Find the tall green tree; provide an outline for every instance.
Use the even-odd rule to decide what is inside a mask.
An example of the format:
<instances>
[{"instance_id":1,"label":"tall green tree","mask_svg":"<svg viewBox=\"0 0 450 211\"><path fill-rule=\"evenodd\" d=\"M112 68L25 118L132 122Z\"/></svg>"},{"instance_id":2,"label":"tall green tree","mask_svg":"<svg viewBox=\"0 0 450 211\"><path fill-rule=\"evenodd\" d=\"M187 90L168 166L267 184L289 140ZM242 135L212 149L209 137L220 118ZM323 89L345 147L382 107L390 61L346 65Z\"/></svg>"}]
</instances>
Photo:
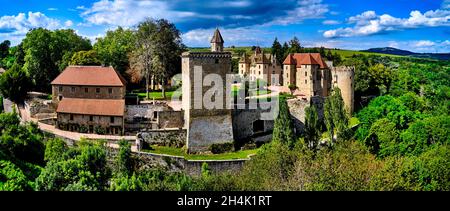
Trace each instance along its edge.
<instances>
[{"instance_id":1,"label":"tall green tree","mask_svg":"<svg viewBox=\"0 0 450 211\"><path fill-rule=\"evenodd\" d=\"M14 64L10 69L0 76L0 93L5 97L16 103L21 103L26 97L28 92L31 88L31 81L27 74L18 64Z\"/></svg>"},{"instance_id":2,"label":"tall green tree","mask_svg":"<svg viewBox=\"0 0 450 211\"><path fill-rule=\"evenodd\" d=\"M293 121L292 121L287 102L285 97L280 97L279 100L279 113L274 123L273 138L271 139L275 142L278 142L290 147L291 149L294 145L296 140Z\"/></svg>"},{"instance_id":3,"label":"tall green tree","mask_svg":"<svg viewBox=\"0 0 450 211\"><path fill-rule=\"evenodd\" d=\"M129 175L131 174L133 169L132 162L131 153L132 153L131 149L131 145L128 141L124 140L120 140L122 141L119 141L119 151L116 159L117 171L120 174L125 175Z\"/></svg>"},{"instance_id":4,"label":"tall green tree","mask_svg":"<svg viewBox=\"0 0 450 211\"><path fill-rule=\"evenodd\" d=\"M125 76L125 71L130 67L129 54L135 49L136 37L135 32L130 29L124 29L121 27L119 27L115 30L110 30L106 33L105 37L98 38L96 43L94 44L93 49L96 51L101 63L105 65L110 65L116 69L120 73Z\"/></svg>"},{"instance_id":5,"label":"tall green tree","mask_svg":"<svg viewBox=\"0 0 450 211\"><path fill-rule=\"evenodd\" d=\"M9 51L11 43L9 40L6 40L1 43L0 44L0 60L1 60L9 55Z\"/></svg>"},{"instance_id":6,"label":"tall green tree","mask_svg":"<svg viewBox=\"0 0 450 211\"><path fill-rule=\"evenodd\" d=\"M51 31L43 28L37 28L28 32L23 42L23 49L25 53L24 64L24 69L29 75L35 85L34 89L38 91L50 92L51 88L50 82L68 65L71 58L74 53L79 51L91 49L90 41L77 35L73 30L68 29Z\"/></svg>"},{"instance_id":7,"label":"tall green tree","mask_svg":"<svg viewBox=\"0 0 450 211\"><path fill-rule=\"evenodd\" d=\"M295 35L293 39L289 41L289 53L302 53L302 48L301 44L299 40Z\"/></svg>"},{"instance_id":8,"label":"tall green tree","mask_svg":"<svg viewBox=\"0 0 450 211\"><path fill-rule=\"evenodd\" d=\"M282 63L284 58L283 59L284 54L282 45L280 43L276 37L274 41L275 42L273 42L271 50L271 54L276 56L277 60L280 64Z\"/></svg>"},{"instance_id":9,"label":"tall green tree","mask_svg":"<svg viewBox=\"0 0 450 211\"><path fill-rule=\"evenodd\" d=\"M345 107L344 101L343 101L340 89L338 87L334 87L331 94L325 101L324 108L324 118L325 124L330 135L330 139L334 141L334 135L336 131L338 141L339 140L343 139L346 134L348 129L348 125L349 117Z\"/></svg>"},{"instance_id":10,"label":"tall green tree","mask_svg":"<svg viewBox=\"0 0 450 211\"><path fill-rule=\"evenodd\" d=\"M284 42L283 47L282 45L283 58L282 56L283 60L284 60L290 52L289 51L289 46L287 42Z\"/></svg>"},{"instance_id":11,"label":"tall green tree","mask_svg":"<svg viewBox=\"0 0 450 211\"><path fill-rule=\"evenodd\" d=\"M315 150L317 149L320 139L320 123L316 106L312 105L313 106L306 107L305 110L305 139L309 148Z\"/></svg>"},{"instance_id":12,"label":"tall green tree","mask_svg":"<svg viewBox=\"0 0 450 211\"><path fill-rule=\"evenodd\" d=\"M80 51L75 53L72 57L70 63L70 65L100 65L101 63L99 59L98 58L96 51L92 50L88 51Z\"/></svg>"},{"instance_id":13,"label":"tall green tree","mask_svg":"<svg viewBox=\"0 0 450 211\"><path fill-rule=\"evenodd\" d=\"M151 80L156 84L160 84L162 88L162 94L165 98L165 86L168 79L181 70L181 60L180 55L186 48L181 41L181 34L174 24L164 19L156 20L148 19L138 25L137 36L137 44L136 51L132 52L131 65L132 69L146 79L147 98L148 96L149 85Z\"/></svg>"}]
</instances>

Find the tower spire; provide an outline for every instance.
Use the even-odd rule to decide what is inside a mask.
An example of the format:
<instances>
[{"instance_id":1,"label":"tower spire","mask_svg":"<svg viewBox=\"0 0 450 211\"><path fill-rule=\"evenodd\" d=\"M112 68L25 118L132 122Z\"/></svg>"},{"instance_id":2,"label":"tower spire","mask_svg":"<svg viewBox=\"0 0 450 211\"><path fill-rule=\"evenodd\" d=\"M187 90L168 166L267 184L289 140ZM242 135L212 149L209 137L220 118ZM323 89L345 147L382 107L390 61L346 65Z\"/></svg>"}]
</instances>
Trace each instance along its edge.
<instances>
[{"instance_id":1,"label":"tower spire","mask_svg":"<svg viewBox=\"0 0 450 211\"><path fill-rule=\"evenodd\" d=\"M217 27L212 38L210 42L211 44L211 51L214 52L223 52L224 41L218 28Z\"/></svg>"}]
</instances>

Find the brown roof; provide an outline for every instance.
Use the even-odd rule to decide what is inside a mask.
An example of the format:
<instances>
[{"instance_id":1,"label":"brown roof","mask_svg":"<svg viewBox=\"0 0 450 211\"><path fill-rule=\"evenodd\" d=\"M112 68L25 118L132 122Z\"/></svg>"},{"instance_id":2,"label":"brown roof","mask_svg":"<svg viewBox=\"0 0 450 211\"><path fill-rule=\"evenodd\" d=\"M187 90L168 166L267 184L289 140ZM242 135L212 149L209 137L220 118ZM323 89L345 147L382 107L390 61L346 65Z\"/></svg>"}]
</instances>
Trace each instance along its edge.
<instances>
[{"instance_id":1,"label":"brown roof","mask_svg":"<svg viewBox=\"0 0 450 211\"><path fill-rule=\"evenodd\" d=\"M124 116L125 108L125 100L97 99L90 99L68 98L63 98L59 103L57 109L57 113L81 114L88 115L111 116Z\"/></svg>"},{"instance_id":2,"label":"brown roof","mask_svg":"<svg viewBox=\"0 0 450 211\"><path fill-rule=\"evenodd\" d=\"M120 74L115 71L113 67L91 66L68 66L57 78L52 81L51 85L78 85L101 86L125 86L126 82Z\"/></svg>"},{"instance_id":3,"label":"brown roof","mask_svg":"<svg viewBox=\"0 0 450 211\"><path fill-rule=\"evenodd\" d=\"M297 67L301 65L311 65L316 64L314 65L319 65L321 69L327 68L327 66L326 64L319 53L297 53L293 54L289 54L285 60L284 60L283 64L288 65L296 65Z\"/></svg>"},{"instance_id":4,"label":"brown roof","mask_svg":"<svg viewBox=\"0 0 450 211\"><path fill-rule=\"evenodd\" d=\"M224 43L224 41L219 30L220 29L216 29L213 36L211 40L211 43Z\"/></svg>"}]
</instances>

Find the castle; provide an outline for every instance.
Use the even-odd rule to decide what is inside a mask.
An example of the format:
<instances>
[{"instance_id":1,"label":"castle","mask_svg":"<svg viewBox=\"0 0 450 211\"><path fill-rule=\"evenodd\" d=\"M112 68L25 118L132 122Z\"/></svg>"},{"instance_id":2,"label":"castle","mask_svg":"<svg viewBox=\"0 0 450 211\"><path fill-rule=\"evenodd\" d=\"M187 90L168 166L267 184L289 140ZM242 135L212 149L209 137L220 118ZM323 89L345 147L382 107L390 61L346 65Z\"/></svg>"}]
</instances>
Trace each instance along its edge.
<instances>
[{"instance_id":1,"label":"castle","mask_svg":"<svg viewBox=\"0 0 450 211\"><path fill-rule=\"evenodd\" d=\"M281 77L282 67L277 60L276 56L272 54L264 53L260 47L256 47L253 54L249 56L245 53L242 56L239 61L239 69L238 71L241 76L248 76L250 80L254 80L261 79L266 81L272 85L279 85L284 84Z\"/></svg>"},{"instance_id":2,"label":"castle","mask_svg":"<svg viewBox=\"0 0 450 211\"><path fill-rule=\"evenodd\" d=\"M245 102L242 108L230 99L232 79L227 76L232 75L231 52L224 52L224 40L217 28L211 40L211 50L204 52L186 52L182 54L182 69L181 106L177 108L171 107L168 102L147 101L136 104L125 103L125 80L111 67L70 66L53 81L53 103L57 106L55 126L60 129L88 133L103 133L116 135L135 134L137 143L160 144L180 147L185 145L190 153L210 151L212 145L226 145L251 142L266 142L271 140L275 120L263 116L271 109L262 105L275 103L273 102L258 102L256 108ZM253 56L248 57L244 54L239 65L239 74L247 74L255 80L268 78L270 86L286 88L293 83L296 87L295 98L287 101L298 134L303 131L305 115L304 109L312 104L317 105L320 117L323 112L323 103L333 87L339 87L348 111L353 112L354 84L354 67L334 67L331 62L325 62L319 54L289 54L283 63L283 68L277 62L275 57L256 48ZM222 102L218 105L209 105L204 102L208 98L213 102ZM31 116L35 115L35 110L48 110L48 108L36 108L32 106ZM275 74L282 75L278 86L276 84Z\"/></svg>"}]
</instances>

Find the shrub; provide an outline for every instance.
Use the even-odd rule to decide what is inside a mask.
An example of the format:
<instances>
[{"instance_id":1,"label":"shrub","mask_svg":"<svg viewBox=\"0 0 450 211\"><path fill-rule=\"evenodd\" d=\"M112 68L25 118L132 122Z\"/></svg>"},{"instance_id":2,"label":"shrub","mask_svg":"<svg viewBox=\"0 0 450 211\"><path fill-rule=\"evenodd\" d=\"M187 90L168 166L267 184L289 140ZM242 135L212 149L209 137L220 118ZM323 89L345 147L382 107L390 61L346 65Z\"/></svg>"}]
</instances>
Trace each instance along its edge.
<instances>
[{"instance_id":1,"label":"shrub","mask_svg":"<svg viewBox=\"0 0 450 211\"><path fill-rule=\"evenodd\" d=\"M106 131L103 127L99 126L97 126L94 128L95 132L96 133L100 135L102 135L106 133Z\"/></svg>"},{"instance_id":2,"label":"shrub","mask_svg":"<svg viewBox=\"0 0 450 211\"><path fill-rule=\"evenodd\" d=\"M87 133L88 131L88 127L84 125L80 125L79 130L80 133Z\"/></svg>"},{"instance_id":3,"label":"shrub","mask_svg":"<svg viewBox=\"0 0 450 211\"><path fill-rule=\"evenodd\" d=\"M218 154L222 153L229 152L233 151L233 143L223 143L219 144L212 144L209 148L210 151L214 154Z\"/></svg>"}]
</instances>

